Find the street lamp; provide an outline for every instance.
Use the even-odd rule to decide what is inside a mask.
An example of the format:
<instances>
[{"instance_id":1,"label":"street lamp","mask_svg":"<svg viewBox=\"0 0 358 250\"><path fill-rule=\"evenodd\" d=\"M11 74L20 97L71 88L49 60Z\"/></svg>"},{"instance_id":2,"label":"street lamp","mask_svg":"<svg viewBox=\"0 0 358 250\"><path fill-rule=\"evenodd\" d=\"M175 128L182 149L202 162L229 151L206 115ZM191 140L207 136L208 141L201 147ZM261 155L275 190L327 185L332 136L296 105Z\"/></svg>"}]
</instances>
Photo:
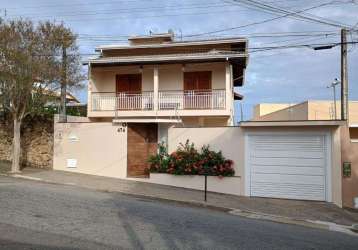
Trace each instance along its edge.
<instances>
[{"instance_id":1,"label":"street lamp","mask_svg":"<svg viewBox=\"0 0 358 250\"><path fill-rule=\"evenodd\" d=\"M336 95L336 91L335 87L342 82L337 78L335 78L333 82L332 81L331 85L327 86L327 88L331 88L333 89L334 103L334 117L336 121L337 119L337 110Z\"/></svg>"}]
</instances>

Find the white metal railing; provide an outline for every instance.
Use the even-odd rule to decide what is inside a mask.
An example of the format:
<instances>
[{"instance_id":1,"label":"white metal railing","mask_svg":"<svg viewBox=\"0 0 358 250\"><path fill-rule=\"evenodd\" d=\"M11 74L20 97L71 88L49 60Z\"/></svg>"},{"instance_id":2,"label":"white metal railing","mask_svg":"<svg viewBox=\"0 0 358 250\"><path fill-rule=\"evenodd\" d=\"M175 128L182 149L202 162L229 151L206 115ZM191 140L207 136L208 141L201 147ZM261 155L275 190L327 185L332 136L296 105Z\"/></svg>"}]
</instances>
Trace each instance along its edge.
<instances>
[{"instance_id":1,"label":"white metal railing","mask_svg":"<svg viewBox=\"0 0 358 250\"><path fill-rule=\"evenodd\" d=\"M114 111L116 107L116 93L112 92L92 92L91 95L91 110L94 111Z\"/></svg>"},{"instance_id":2,"label":"white metal railing","mask_svg":"<svg viewBox=\"0 0 358 250\"><path fill-rule=\"evenodd\" d=\"M225 90L196 90L192 91L159 91L159 110L170 110L177 109L175 110L194 109L225 109L225 103L226 95Z\"/></svg>"},{"instance_id":3,"label":"white metal railing","mask_svg":"<svg viewBox=\"0 0 358 250\"><path fill-rule=\"evenodd\" d=\"M181 90L169 91L159 91L158 102L158 110L174 110L197 109L225 109L226 95L225 90L219 90L203 90L185 91ZM153 104L154 94L151 90L147 92L135 93L94 92L92 92L91 97L92 103L91 107L92 111L105 111L128 110L153 110L154 106Z\"/></svg>"},{"instance_id":4,"label":"white metal railing","mask_svg":"<svg viewBox=\"0 0 358 250\"><path fill-rule=\"evenodd\" d=\"M139 93L118 93L117 96L117 110L153 110L153 92L143 92Z\"/></svg>"},{"instance_id":5,"label":"white metal railing","mask_svg":"<svg viewBox=\"0 0 358 250\"><path fill-rule=\"evenodd\" d=\"M91 93L92 98L92 111L105 111L126 110L153 110L153 92L129 93L123 93L101 92Z\"/></svg>"}]
</instances>

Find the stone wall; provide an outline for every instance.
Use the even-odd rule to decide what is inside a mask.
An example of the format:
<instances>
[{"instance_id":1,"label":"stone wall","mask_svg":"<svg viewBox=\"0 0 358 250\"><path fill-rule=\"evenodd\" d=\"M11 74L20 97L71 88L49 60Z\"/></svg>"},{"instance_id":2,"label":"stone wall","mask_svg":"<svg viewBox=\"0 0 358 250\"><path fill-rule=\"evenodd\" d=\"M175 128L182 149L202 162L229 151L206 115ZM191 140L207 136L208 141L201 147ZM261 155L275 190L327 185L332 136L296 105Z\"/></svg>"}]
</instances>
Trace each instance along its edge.
<instances>
[{"instance_id":1,"label":"stone wall","mask_svg":"<svg viewBox=\"0 0 358 250\"><path fill-rule=\"evenodd\" d=\"M29 166L39 168L52 168L53 152L53 119L45 119L40 119L26 120L23 124L21 133L22 157L21 161L23 166ZM12 129L12 127L0 122L0 160L11 161Z\"/></svg>"}]
</instances>

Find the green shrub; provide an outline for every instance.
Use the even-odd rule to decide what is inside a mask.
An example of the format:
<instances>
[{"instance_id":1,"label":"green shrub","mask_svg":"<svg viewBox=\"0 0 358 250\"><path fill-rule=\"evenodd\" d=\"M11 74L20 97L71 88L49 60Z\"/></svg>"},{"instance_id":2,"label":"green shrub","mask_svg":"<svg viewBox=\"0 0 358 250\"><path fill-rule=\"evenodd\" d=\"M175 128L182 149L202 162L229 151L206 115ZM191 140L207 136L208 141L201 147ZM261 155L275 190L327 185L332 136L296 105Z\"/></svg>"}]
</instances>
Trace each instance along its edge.
<instances>
[{"instance_id":1,"label":"green shrub","mask_svg":"<svg viewBox=\"0 0 358 250\"><path fill-rule=\"evenodd\" d=\"M223 156L221 151L217 152L210 150L209 146L203 146L199 152L195 147L193 143L189 143L188 139L185 144L180 144L176 151L169 155L166 148L163 144L159 144L158 154L154 155L149 158L149 171L152 173L165 173L177 175L197 175L220 176L232 176L236 173L233 168L233 161L227 159Z\"/></svg>"}]
</instances>

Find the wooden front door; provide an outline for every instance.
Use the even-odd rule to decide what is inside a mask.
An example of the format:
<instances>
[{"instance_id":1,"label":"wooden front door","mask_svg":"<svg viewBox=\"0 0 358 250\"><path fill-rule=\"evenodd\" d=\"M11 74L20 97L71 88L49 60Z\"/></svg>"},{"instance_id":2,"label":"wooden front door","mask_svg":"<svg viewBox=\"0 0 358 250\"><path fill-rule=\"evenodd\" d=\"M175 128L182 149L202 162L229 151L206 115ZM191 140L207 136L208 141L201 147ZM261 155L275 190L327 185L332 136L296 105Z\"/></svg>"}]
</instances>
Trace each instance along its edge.
<instances>
[{"instance_id":1,"label":"wooden front door","mask_svg":"<svg viewBox=\"0 0 358 250\"><path fill-rule=\"evenodd\" d=\"M157 124L149 124L130 123L128 126L127 156L127 177L148 177L148 172L146 171L149 165L148 160L149 156L156 154L157 150L158 134L158 129Z\"/></svg>"},{"instance_id":2,"label":"wooden front door","mask_svg":"<svg viewBox=\"0 0 358 250\"><path fill-rule=\"evenodd\" d=\"M211 71L201 71L199 72L184 72L184 105L185 109L198 109L202 108L205 109L211 107L211 81L212 75Z\"/></svg>"},{"instance_id":3,"label":"wooden front door","mask_svg":"<svg viewBox=\"0 0 358 250\"><path fill-rule=\"evenodd\" d=\"M122 110L141 109L142 104L141 103L142 78L141 74L122 74L120 75L116 75L116 93L118 100L118 109Z\"/></svg>"}]
</instances>

